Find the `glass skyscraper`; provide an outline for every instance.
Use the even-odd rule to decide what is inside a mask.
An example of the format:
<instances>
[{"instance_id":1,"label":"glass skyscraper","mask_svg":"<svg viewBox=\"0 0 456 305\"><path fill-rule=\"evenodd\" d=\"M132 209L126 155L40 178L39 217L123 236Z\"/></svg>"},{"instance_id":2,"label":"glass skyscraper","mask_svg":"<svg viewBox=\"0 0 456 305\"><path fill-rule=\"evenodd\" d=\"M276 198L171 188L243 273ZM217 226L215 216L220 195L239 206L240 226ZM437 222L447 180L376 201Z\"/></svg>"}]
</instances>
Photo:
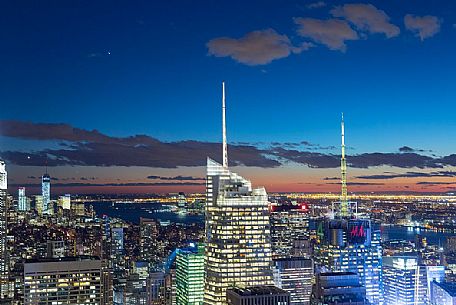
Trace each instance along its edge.
<instances>
[{"instance_id":1,"label":"glass skyscraper","mask_svg":"<svg viewBox=\"0 0 456 305\"><path fill-rule=\"evenodd\" d=\"M366 288L366 294L367 298L371 304L381 304L382 300L382 249L380 239L380 232L373 230L370 219L329 219L319 223L317 234L319 237L319 241L315 247L315 258L319 271L335 271L354 272L358 274L362 285Z\"/></svg>"},{"instance_id":2,"label":"glass skyscraper","mask_svg":"<svg viewBox=\"0 0 456 305\"><path fill-rule=\"evenodd\" d=\"M18 190L18 210L21 211L25 211L29 210L29 208L25 191L25 189L24 187L20 187Z\"/></svg>"},{"instance_id":3,"label":"glass skyscraper","mask_svg":"<svg viewBox=\"0 0 456 305\"><path fill-rule=\"evenodd\" d=\"M253 189L249 181L212 160L208 158L207 169L206 234L206 265L205 304L221 305L226 303L226 289L235 286L248 286L272 284L272 259L270 239L270 228L267 193L264 188Z\"/></svg>"},{"instance_id":4,"label":"glass skyscraper","mask_svg":"<svg viewBox=\"0 0 456 305\"><path fill-rule=\"evenodd\" d=\"M42 201L43 199L42 208L42 213L44 214L48 214L52 213L50 210L50 187L51 180L50 175L46 172L42 177Z\"/></svg>"},{"instance_id":5,"label":"glass skyscraper","mask_svg":"<svg viewBox=\"0 0 456 305\"><path fill-rule=\"evenodd\" d=\"M180 249L177 251L176 262L176 305L202 305L204 298L204 244L197 244L184 249Z\"/></svg>"},{"instance_id":6,"label":"glass skyscraper","mask_svg":"<svg viewBox=\"0 0 456 305\"><path fill-rule=\"evenodd\" d=\"M312 280L314 272L314 267L311 259L300 257L292 257L288 258L273 259L274 269L274 285L290 293L290 298L291 304L302 305L309 305L312 289Z\"/></svg>"}]
</instances>

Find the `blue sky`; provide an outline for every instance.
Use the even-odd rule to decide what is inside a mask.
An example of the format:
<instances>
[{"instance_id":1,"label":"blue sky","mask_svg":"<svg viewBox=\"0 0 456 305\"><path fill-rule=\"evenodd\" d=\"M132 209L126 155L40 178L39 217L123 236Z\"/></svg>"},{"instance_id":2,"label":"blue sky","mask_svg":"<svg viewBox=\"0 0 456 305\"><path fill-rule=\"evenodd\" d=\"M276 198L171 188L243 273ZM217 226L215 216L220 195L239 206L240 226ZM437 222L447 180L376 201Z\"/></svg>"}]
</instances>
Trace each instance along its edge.
<instances>
[{"instance_id":1,"label":"blue sky","mask_svg":"<svg viewBox=\"0 0 456 305\"><path fill-rule=\"evenodd\" d=\"M456 21L456 4L449 1L403 1L357 2L327 1L224 1L213 3L206 1L78 1L10 2L2 4L0 34L3 39L0 55L4 60L2 64L0 99L5 106L0 114L0 119L39 123L64 123L85 130L96 130L113 137L127 137L141 133L163 141L195 140L216 143L220 138L220 93L222 80L227 81L228 135L230 142L293 142L306 141L323 146L339 146L340 112L345 112L347 127L347 140L353 154L377 152L394 153L404 146L425 150L420 154L443 156L452 154L456 145L454 116L456 95L454 88ZM3 133L0 151L28 150L32 152L57 145L30 137L20 141ZM319 39L316 28L308 20L322 22L335 19L338 24L329 34L331 39L341 38L340 23L344 24L350 29L341 35L357 35L335 46ZM265 38L280 42L271 49L263 43ZM355 22L361 17L369 18L361 25ZM276 55L278 51L290 50L288 55ZM261 56L269 58L270 62L259 62ZM23 173L27 167L17 163ZM252 62L245 63L246 55Z\"/></svg>"}]
</instances>

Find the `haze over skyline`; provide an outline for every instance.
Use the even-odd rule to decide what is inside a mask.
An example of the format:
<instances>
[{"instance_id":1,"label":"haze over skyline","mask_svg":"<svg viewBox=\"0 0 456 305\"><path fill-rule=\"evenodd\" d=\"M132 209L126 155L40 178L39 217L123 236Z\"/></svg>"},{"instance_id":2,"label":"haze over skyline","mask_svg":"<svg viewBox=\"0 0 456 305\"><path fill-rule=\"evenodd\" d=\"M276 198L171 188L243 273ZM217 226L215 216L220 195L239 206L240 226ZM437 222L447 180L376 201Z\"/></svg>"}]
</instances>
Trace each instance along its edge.
<instances>
[{"instance_id":1,"label":"haze over skyline","mask_svg":"<svg viewBox=\"0 0 456 305\"><path fill-rule=\"evenodd\" d=\"M207 3L203 1L176 4L138 1L136 6L119 3L82 1L73 3L52 2L23 5L4 3L1 32L4 39L0 53L5 59L1 76L0 155L7 163L10 191L25 185L33 190L39 183L47 159L54 193L203 191L206 155L221 162L221 81L227 81L227 118L230 166L257 185L264 185L268 191L338 192L340 188L340 112L345 113L349 192L391 191L443 192L456 190L455 100L454 81L456 43L456 4L445 1L388 2L304 1L263 1Z\"/></svg>"}]
</instances>

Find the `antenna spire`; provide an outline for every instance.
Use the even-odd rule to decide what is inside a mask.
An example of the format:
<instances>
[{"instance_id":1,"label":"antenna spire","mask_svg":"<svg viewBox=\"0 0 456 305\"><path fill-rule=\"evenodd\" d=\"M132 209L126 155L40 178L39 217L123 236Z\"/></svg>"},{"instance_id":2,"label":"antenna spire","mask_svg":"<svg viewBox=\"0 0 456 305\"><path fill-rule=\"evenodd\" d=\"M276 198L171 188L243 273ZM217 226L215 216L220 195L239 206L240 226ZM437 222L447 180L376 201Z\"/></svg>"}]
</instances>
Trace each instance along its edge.
<instances>
[{"instance_id":1,"label":"antenna spire","mask_svg":"<svg viewBox=\"0 0 456 305\"><path fill-rule=\"evenodd\" d=\"M341 127L341 185L340 214L341 217L345 217L349 216L348 206L347 185L346 176L347 168L345 154L345 149L344 126L344 116L342 112Z\"/></svg>"},{"instance_id":2,"label":"antenna spire","mask_svg":"<svg viewBox=\"0 0 456 305\"><path fill-rule=\"evenodd\" d=\"M225 81L223 81L222 84L222 130L223 136L222 140L223 144L223 166L224 168L228 168L228 162L227 147L226 128L226 111L225 98L226 100L225 91Z\"/></svg>"}]
</instances>

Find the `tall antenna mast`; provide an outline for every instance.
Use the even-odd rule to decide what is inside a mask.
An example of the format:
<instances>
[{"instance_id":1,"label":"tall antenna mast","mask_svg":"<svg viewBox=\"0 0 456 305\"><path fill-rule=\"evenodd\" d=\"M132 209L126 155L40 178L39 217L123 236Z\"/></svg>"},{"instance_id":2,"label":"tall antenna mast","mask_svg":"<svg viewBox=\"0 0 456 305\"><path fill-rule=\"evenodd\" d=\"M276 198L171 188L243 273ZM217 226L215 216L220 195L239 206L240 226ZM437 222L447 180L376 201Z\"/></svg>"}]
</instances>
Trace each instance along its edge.
<instances>
[{"instance_id":1,"label":"tall antenna mast","mask_svg":"<svg viewBox=\"0 0 456 305\"><path fill-rule=\"evenodd\" d=\"M223 166L224 168L228 168L228 164L227 147L226 128L226 109L225 100L226 96L225 95L225 83L223 80L222 85L222 126L223 140L222 138L223 146Z\"/></svg>"},{"instance_id":2,"label":"tall antenna mast","mask_svg":"<svg viewBox=\"0 0 456 305\"><path fill-rule=\"evenodd\" d=\"M342 112L341 129L341 187L340 210L340 215L341 217L345 217L349 216L348 205L347 187L346 174L347 170L345 154L345 150L344 127L344 117Z\"/></svg>"}]
</instances>

